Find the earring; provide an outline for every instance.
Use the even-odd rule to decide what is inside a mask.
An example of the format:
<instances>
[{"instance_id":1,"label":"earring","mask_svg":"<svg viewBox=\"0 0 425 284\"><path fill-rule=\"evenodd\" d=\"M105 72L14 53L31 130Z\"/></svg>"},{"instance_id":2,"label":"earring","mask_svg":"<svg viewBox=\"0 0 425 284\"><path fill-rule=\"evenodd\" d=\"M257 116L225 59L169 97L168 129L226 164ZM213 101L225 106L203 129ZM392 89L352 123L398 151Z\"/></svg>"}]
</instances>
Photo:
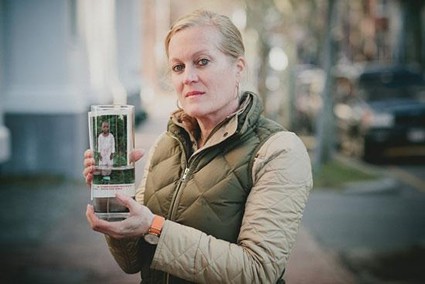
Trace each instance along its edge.
<instances>
[{"instance_id":1,"label":"earring","mask_svg":"<svg viewBox=\"0 0 425 284\"><path fill-rule=\"evenodd\" d=\"M181 105L180 106L180 102L177 98L176 103L177 108L181 110L182 109L183 109Z\"/></svg>"},{"instance_id":2,"label":"earring","mask_svg":"<svg viewBox=\"0 0 425 284\"><path fill-rule=\"evenodd\" d=\"M236 91L235 100L237 97L238 99L240 95L239 92L240 88L240 84L241 83L237 82L236 87Z\"/></svg>"}]
</instances>

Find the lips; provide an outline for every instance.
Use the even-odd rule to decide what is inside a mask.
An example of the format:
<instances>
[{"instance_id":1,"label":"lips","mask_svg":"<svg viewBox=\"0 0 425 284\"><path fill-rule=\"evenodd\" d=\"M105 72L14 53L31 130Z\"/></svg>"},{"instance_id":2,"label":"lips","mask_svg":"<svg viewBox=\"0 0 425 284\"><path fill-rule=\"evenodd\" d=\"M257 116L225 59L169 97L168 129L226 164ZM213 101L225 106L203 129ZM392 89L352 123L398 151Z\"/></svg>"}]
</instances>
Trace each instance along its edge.
<instances>
[{"instance_id":1,"label":"lips","mask_svg":"<svg viewBox=\"0 0 425 284\"><path fill-rule=\"evenodd\" d=\"M204 92L198 91L190 91L192 92L187 92L185 95L185 97L190 97L199 96L204 94Z\"/></svg>"}]
</instances>

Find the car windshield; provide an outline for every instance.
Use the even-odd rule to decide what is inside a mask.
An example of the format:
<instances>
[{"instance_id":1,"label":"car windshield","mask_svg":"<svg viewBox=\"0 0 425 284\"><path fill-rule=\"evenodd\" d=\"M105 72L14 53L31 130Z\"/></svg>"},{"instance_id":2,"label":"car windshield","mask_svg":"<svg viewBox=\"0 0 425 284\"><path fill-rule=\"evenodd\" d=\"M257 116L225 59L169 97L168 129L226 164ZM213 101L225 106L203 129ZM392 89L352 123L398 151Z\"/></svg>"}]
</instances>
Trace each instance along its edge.
<instances>
[{"instance_id":1,"label":"car windshield","mask_svg":"<svg viewBox=\"0 0 425 284\"><path fill-rule=\"evenodd\" d=\"M424 81L421 75L404 71L405 72L398 71L400 72L383 72L365 73L360 76L358 84L360 96L369 101L385 100L390 99L395 99L399 98L404 99L420 99L420 97L424 95L425 85Z\"/></svg>"},{"instance_id":2,"label":"car windshield","mask_svg":"<svg viewBox=\"0 0 425 284\"><path fill-rule=\"evenodd\" d=\"M392 99L400 98L409 99L418 99L418 93L420 93L420 88L413 86L407 87L409 86L397 87L390 87L379 85L364 85L359 88L359 92L361 96L368 101L374 101Z\"/></svg>"}]
</instances>

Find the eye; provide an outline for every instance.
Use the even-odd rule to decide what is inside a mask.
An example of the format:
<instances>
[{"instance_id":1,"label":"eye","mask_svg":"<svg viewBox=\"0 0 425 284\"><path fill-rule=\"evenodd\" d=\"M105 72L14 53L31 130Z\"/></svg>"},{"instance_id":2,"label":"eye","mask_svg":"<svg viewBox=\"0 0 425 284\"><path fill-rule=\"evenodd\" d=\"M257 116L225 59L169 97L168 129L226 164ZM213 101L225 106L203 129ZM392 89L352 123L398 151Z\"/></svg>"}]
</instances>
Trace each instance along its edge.
<instances>
[{"instance_id":1,"label":"eye","mask_svg":"<svg viewBox=\"0 0 425 284\"><path fill-rule=\"evenodd\" d=\"M184 70L184 65L182 64L179 64L172 66L172 70L175 72L180 72Z\"/></svg>"},{"instance_id":2,"label":"eye","mask_svg":"<svg viewBox=\"0 0 425 284\"><path fill-rule=\"evenodd\" d=\"M198 60L197 64L200 66L206 66L210 61L209 59L203 58L199 60Z\"/></svg>"}]
</instances>

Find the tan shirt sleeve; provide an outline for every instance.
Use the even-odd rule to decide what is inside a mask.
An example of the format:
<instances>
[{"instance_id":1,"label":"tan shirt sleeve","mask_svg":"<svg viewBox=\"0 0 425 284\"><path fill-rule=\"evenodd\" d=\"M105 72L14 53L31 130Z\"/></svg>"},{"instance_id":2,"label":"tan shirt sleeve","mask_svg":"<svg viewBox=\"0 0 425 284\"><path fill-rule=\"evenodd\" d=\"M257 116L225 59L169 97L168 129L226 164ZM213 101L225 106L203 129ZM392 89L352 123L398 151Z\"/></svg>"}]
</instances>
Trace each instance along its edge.
<instances>
[{"instance_id":1,"label":"tan shirt sleeve","mask_svg":"<svg viewBox=\"0 0 425 284\"><path fill-rule=\"evenodd\" d=\"M152 263L152 268L164 271L193 282L206 283L275 283L281 275L286 265L288 257L295 242L297 232L312 184L311 163L304 145L296 135L290 132L279 132L271 137L261 148L254 162L253 169L253 187L248 198L237 244L230 243L207 235L201 231L166 220Z\"/></svg>"}]
</instances>

